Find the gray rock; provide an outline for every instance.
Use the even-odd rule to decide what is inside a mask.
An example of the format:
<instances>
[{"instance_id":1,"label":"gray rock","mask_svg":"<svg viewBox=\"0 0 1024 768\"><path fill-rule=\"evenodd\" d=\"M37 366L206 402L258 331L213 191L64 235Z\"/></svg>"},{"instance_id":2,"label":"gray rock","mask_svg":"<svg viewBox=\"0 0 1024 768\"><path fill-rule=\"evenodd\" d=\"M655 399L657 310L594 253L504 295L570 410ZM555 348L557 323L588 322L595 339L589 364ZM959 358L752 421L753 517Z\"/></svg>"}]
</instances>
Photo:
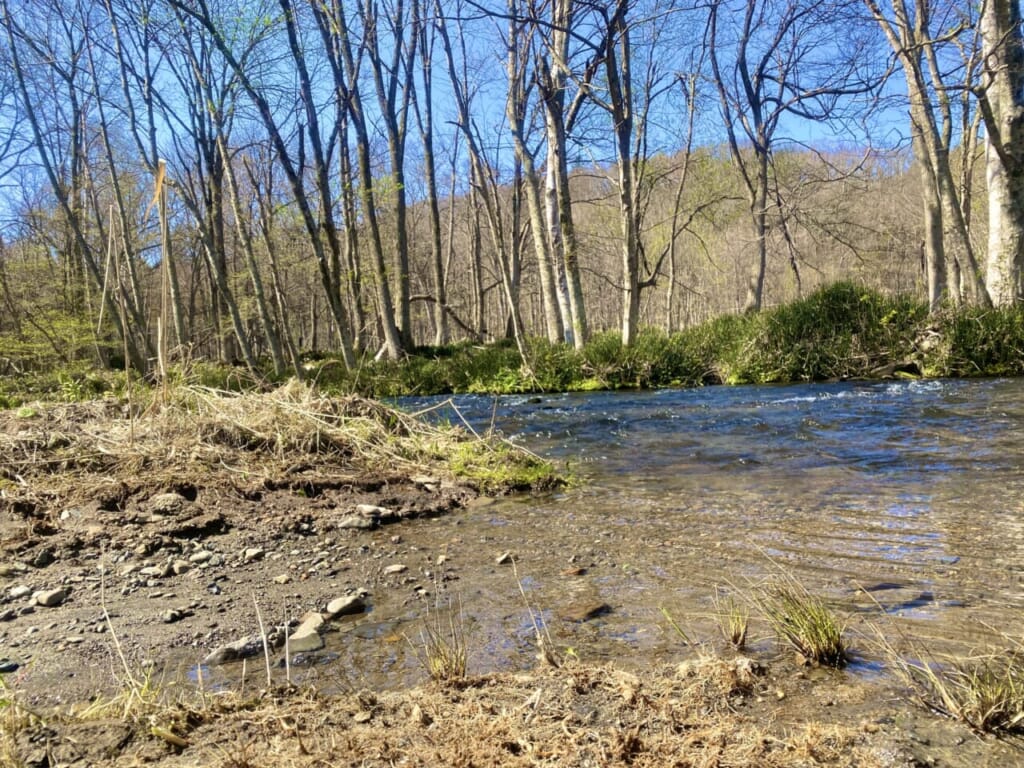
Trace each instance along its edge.
<instances>
[{"instance_id":1,"label":"gray rock","mask_svg":"<svg viewBox=\"0 0 1024 768\"><path fill-rule=\"evenodd\" d=\"M182 560L174 560L171 565L172 572L176 575L180 575L189 571L192 566L188 561Z\"/></svg>"},{"instance_id":2,"label":"gray rock","mask_svg":"<svg viewBox=\"0 0 1024 768\"><path fill-rule=\"evenodd\" d=\"M326 612L329 617L332 618L360 613L366 609L366 604L360 596L356 595L341 597L331 600L326 607Z\"/></svg>"},{"instance_id":3,"label":"gray rock","mask_svg":"<svg viewBox=\"0 0 1024 768\"><path fill-rule=\"evenodd\" d=\"M199 550L190 555L188 559L191 564L201 564L207 562L213 557L213 553L207 550Z\"/></svg>"},{"instance_id":4,"label":"gray rock","mask_svg":"<svg viewBox=\"0 0 1024 768\"><path fill-rule=\"evenodd\" d=\"M48 548L44 548L38 552L31 562L32 566L39 569L45 568L56 560L56 557L52 549Z\"/></svg>"},{"instance_id":5,"label":"gray rock","mask_svg":"<svg viewBox=\"0 0 1024 768\"><path fill-rule=\"evenodd\" d=\"M288 640L289 653L299 653L319 650L324 647L324 642L319 632L324 625L323 616L316 612L310 612L303 616L298 627L293 632Z\"/></svg>"},{"instance_id":6,"label":"gray rock","mask_svg":"<svg viewBox=\"0 0 1024 768\"><path fill-rule=\"evenodd\" d=\"M383 575L394 575L402 573L407 570L407 566L403 564L395 564L387 566L383 569Z\"/></svg>"},{"instance_id":7,"label":"gray rock","mask_svg":"<svg viewBox=\"0 0 1024 768\"><path fill-rule=\"evenodd\" d=\"M379 506L367 504L358 504L355 509L356 513L364 517L370 517L377 518L390 516L391 512L389 509Z\"/></svg>"},{"instance_id":8,"label":"gray rock","mask_svg":"<svg viewBox=\"0 0 1024 768\"><path fill-rule=\"evenodd\" d=\"M243 558L245 562L252 562L261 560L265 557L265 552L262 548L255 547L244 549Z\"/></svg>"},{"instance_id":9,"label":"gray rock","mask_svg":"<svg viewBox=\"0 0 1024 768\"><path fill-rule=\"evenodd\" d=\"M204 658L202 664L209 666L213 666L255 655L263 651L262 637L254 635L221 646L215 649Z\"/></svg>"},{"instance_id":10,"label":"gray rock","mask_svg":"<svg viewBox=\"0 0 1024 768\"><path fill-rule=\"evenodd\" d=\"M19 585L11 588L8 593L11 599L20 599L32 594L32 589L25 585Z\"/></svg>"},{"instance_id":11,"label":"gray rock","mask_svg":"<svg viewBox=\"0 0 1024 768\"><path fill-rule=\"evenodd\" d=\"M188 502L184 497L177 493L170 492L158 494L152 497L149 501L148 508L151 513L162 515L171 515L180 512Z\"/></svg>"},{"instance_id":12,"label":"gray rock","mask_svg":"<svg viewBox=\"0 0 1024 768\"><path fill-rule=\"evenodd\" d=\"M185 612L178 609L170 609L161 613L161 618L164 623L173 623L179 621L185 616Z\"/></svg>"},{"instance_id":13,"label":"gray rock","mask_svg":"<svg viewBox=\"0 0 1024 768\"><path fill-rule=\"evenodd\" d=\"M57 589L36 591L33 595L33 602L38 605L45 607L55 607L60 605L66 600L68 593L63 589Z\"/></svg>"}]
</instances>

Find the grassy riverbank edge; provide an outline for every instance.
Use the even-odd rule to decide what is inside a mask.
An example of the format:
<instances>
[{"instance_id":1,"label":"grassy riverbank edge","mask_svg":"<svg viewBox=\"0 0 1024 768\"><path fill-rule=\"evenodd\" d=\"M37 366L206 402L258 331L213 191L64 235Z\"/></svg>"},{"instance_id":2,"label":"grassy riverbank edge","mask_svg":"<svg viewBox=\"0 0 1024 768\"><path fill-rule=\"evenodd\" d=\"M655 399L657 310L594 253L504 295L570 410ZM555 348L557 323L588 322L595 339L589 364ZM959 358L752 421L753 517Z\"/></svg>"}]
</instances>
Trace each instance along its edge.
<instances>
[{"instance_id":1,"label":"grassy riverbank edge","mask_svg":"<svg viewBox=\"0 0 1024 768\"><path fill-rule=\"evenodd\" d=\"M630 347L623 346L618 332L596 333L581 350L536 338L528 341L525 360L510 339L486 344L461 342L441 347L419 347L400 361L365 359L351 371L333 356L309 355L302 375L323 392L381 398L451 394L526 394L607 390L904 378L1024 376L1024 309L960 308L929 314L924 303L904 296L888 296L846 281L827 286L800 300L755 314L722 316L698 326L670 334L655 328L644 329ZM0 408L17 408L36 400L79 402L108 394L123 396L127 386L124 372L66 367L0 377ZM174 370L174 382L242 392L277 385L268 374L254 375L246 369L195 361Z\"/></svg>"}]
</instances>

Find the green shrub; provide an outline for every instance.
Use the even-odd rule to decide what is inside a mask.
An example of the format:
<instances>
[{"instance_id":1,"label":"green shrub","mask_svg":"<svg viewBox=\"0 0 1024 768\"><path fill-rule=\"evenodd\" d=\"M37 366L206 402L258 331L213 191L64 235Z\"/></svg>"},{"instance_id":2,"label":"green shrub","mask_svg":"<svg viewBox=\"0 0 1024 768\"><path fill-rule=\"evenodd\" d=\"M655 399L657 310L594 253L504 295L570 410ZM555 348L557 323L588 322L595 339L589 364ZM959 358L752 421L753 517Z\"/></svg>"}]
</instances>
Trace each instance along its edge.
<instances>
[{"instance_id":1,"label":"green shrub","mask_svg":"<svg viewBox=\"0 0 1024 768\"><path fill-rule=\"evenodd\" d=\"M969 308L940 316L937 329L938 340L934 347L925 354L928 374L945 376L987 376L1020 375L1024 372L1024 310L1014 307L1002 309Z\"/></svg>"},{"instance_id":2,"label":"green shrub","mask_svg":"<svg viewBox=\"0 0 1024 768\"><path fill-rule=\"evenodd\" d=\"M866 377L880 365L909 358L913 349L913 329L925 316L923 305L899 299L893 299L844 281L825 287L805 298L753 316L727 380L733 383L760 383L821 380L837 378Z\"/></svg>"}]
</instances>

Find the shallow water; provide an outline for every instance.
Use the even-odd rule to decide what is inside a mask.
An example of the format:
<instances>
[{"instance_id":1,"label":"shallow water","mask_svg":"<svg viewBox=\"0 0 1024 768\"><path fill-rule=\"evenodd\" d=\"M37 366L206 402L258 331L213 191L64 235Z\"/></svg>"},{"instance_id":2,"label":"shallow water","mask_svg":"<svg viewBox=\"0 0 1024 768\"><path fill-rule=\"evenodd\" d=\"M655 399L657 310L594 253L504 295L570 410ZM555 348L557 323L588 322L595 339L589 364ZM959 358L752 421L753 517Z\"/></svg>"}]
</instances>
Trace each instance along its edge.
<instances>
[{"instance_id":1,"label":"shallow water","mask_svg":"<svg viewBox=\"0 0 1024 768\"><path fill-rule=\"evenodd\" d=\"M407 587L375 595L374 610L328 640L348 684L404 685L423 676L414 652L429 604L460 602L473 671L530 667L534 662L535 620L557 645L589 658L614 658L628 664L675 657L683 652L680 638L663 615L664 609L694 641L719 641L714 604L716 592L747 591L763 580L787 572L848 616L862 675L880 669L873 650L876 627L894 641L904 632L938 651L962 651L1001 641L998 631L1020 637L1020 610L1024 602L1024 380L986 380L823 384L490 398L461 397L433 412L436 417L466 421L478 430L495 429L522 446L569 466L581 481L569 491L479 505L445 518L407 522L399 533L417 548L387 545L393 530L380 531L382 555L410 565ZM610 610L589 622L568 621L567 612L604 603ZM753 624L755 650L772 650L764 625ZM440 398L402 401L410 411L438 406ZM514 554L516 567L495 562L504 551ZM416 585L428 589L426 598L413 597Z\"/></svg>"}]
</instances>

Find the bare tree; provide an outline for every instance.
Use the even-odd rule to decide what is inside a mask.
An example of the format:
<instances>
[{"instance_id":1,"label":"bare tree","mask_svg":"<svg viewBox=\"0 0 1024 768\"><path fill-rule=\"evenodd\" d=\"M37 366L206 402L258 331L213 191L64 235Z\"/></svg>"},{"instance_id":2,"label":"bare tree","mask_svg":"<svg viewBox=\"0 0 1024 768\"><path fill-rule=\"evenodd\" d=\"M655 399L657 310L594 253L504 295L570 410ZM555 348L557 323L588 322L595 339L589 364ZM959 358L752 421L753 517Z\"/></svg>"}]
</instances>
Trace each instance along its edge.
<instances>
[{"instance_id":1,"label":"bare tree","mask_svg":"<svg viewBox=\"0 0 1024 768\"><path fill-rule=\"evenodd\" d=\"M940 41L936 40L930 28L934 8L932 0L915 0L912 8L903 0L891 0L891 8L886 12L876 0L864 0L867 7L885 34L902 68L907 87L912 144L921 175L929 308L935 312L948 296L955 304L961 301L960 285L962 272L966 272L968 294L973 301L985 304L988 298L978 266L950 161L953 121L949 90L938 61ZM962 31L958 26L953 36ZM964 151L970 151L970 146L963 146ZM965 262L961 270L960 256Z\"/></svg>"},{"instance_id":2,"label":"bare tree","mask_svg":"<svg viewBox=\"0 0 1024 768\"><path fill-rule=\"evenodd\" d=\"M41 5L13 4L12 0L0 0L0 23L4 28L13 75L21 108L29 127L31 142L63 218L66 236L61 248L61 262L65 269L65 288L72 313L84 313L89 285L101 290L106 282L100 243L90 237L89 217L86 208L89 181L86 171L88 110L83 98L89 91L86 81L88 69L84 52L89 40L88 24L94 23L92 18L62 3L51 2ZM102 291L106 315L114 325L135 368L144 373L147 368L147 361L118 307L114 292ZM62 99L56 100L51 95L59 87ZM48 108L53 110L47 115L42 111ZM36 78L51 78L41 82Z\"/></svg>"},{"instance_id":3,"label":"bare tree","mask_svg":"<svg viewBox=\"0 0 1024 768\"><path fill-rule=\"evenodd\" d=\"M1008 306L1024 299L1022 276L1024 272L1024 41L1019 0L984 0L980 22L983 39L984 73L979 98L986 129L986 160L988 184L989 231L986 281L993 303L999 306Z\"/></svg>"},{"instance_id":4,"label":"bare tree","mask_svg":"<svg viewBox=\"0 0 1024 768\"><path fill-rule=\"evenodd\" d=\"M436 40L436 25L440 22L423 13L417 4L413 13L421 27L417 37L417 51L422 83L421 98L412 100L423 149L423 163L426 186L430 233L430 265L433 281L434 294L433 300L434 345L442 345L448 342L446 283L442 245L442 233L434 142L433 101L433 57ZM437 17L441 17L440 9L436 8Z\"/></svg>"},{"instance_id":5,"label":"bare tree","mask_svg":"<svg viewBox=\"0 0 1024 768\"><path fill-rule=\"evenodd\" d=\"M754 268L747 288L745 309L756 312L762 307L768 252L767 246L772 199L771 154L781 140L784 118L819 122L842 121L853 97L872 95L883 79L873 64L872 40L865 35L850 3L809 0L714 0L710 7L708 34L709 55L732 156L746 190L756 249Z\"/></svg>"}]
</instances>

